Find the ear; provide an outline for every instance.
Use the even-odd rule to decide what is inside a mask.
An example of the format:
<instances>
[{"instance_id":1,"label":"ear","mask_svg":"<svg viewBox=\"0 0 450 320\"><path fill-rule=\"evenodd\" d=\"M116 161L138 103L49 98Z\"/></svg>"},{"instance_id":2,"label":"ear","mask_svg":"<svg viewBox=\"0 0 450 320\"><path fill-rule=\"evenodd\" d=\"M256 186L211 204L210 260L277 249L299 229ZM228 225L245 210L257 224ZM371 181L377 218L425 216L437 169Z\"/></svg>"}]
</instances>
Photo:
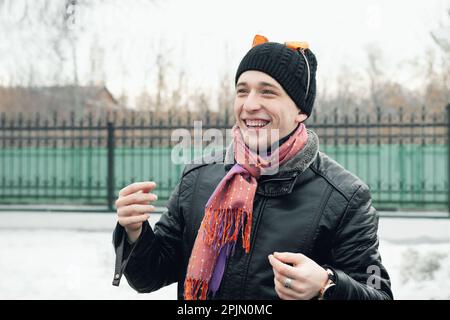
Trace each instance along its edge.
<instances>
[{"instance_id":1,"label":"ear","mask_svg":"<svg viewBox=\"0 0 450 320\"><path fill-rule=\"evenodd\" d=\"M295 120L295 122L300 123L304 122L308 117L307 114L301 111L296 115Z\"/></svg>"}]
</instances>

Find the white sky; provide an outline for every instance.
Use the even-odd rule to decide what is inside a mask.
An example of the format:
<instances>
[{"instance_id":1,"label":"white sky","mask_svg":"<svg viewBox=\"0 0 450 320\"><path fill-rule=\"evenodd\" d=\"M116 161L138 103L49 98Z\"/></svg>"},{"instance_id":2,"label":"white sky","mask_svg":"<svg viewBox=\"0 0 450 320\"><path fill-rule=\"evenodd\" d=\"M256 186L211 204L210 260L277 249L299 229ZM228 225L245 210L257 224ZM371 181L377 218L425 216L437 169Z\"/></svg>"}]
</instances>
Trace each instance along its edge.
<instances>
[{"instance_id":1,"label":"white sky","mask_svg":"<svg viewBox=\"0 0 450 320\"><path fill-rule=\"evenodd\" d=\"M182 66L186 72L189 86L217 89L220 75L228 71L233 78L240 60L249 49L255 33L260 33L268 37L270 41L283 42L289 40L308 41L318 60L317 80L331 86L342 65L359 72L364 72L366 65L366 47L373 44L383 50L386 74L396 80L413 86L421 81L408 71L409 63L416 61L425 61L425 49L437 49L429 32L443 23L448 25L447 11L450 7L450 0L343 0L339 1L325 0L294 1L280 0L215 1L199 0L158 0L154 2L142 0L118 1L110 0L93 6L89 12L83 12L80 21L84 21L85 36L79 39L78 54L81 80L89 78L89 51L93 40L104 50L106 81L113 93L118 94L124 91L132 95L137 94L144 88L150 89L155 87L155 53L162 53L172 66L171 73L174 77Z\"/></svg>"},{"instance_id":2,"label":"white sky","mask_svg":"<svg viewBox=\"0 0 450 320\"><path fill-rule=\"evenodd\" d=\"M148 10L141 10L132 14L134 20L115 18L111 21L105 20L109 30L116 28L110 35L123 33L125 37L129 36L128 30L137 35L144 31L144 38L156 40L164 38L164 46L159 46L158 41L151 43L154 50L171 48L169 55L175 70L180 65L185 65L191 85L212 85L214 89L219 83L218 77L227 69L233 75L241 58L250 47L254 34L261 33L272 41L283 42L287 40L307 40L318 59L318 79L334 77L342 64L363 70L366 64L366 46L372 43L382 48L386 62L386 72L404 82L411 75L402 73L402 64L421 58L427 46L436 47L428 33L446 20L446 9L450 7L450 1L446 0L419 1L415 0L398 0L364 1L352 0L336 1L320 0L312 1L260 0L240 1L236 0L220 1L193 0L189 1L172 1L159 3ZM142 80L137 77L126 84L130 89L139 87ZM109 80L111 87L121 87L120 80ZM139 63L139 68L144 67Z\"/></svg>"}]
</instances>

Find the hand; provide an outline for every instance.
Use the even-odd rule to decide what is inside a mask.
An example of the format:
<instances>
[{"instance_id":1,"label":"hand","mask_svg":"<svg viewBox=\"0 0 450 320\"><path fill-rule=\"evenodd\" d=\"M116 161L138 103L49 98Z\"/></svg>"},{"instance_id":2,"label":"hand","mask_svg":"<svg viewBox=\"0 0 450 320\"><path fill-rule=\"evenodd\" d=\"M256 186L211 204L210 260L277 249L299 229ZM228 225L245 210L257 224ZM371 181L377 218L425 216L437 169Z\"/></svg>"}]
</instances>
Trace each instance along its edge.
<instances>
[{"instance_id":1,"label":"hand","mask_svg":"<svg viewBox=\"0 0 450 320\"><path fill-rule=\"evenodd\" d=\"M286 252L282 253L275 252L274 255L269 255L269 261L273 268L274 275L275 289L279 297L284 300L307 300L316 297L321 289L328 279L327 271L315 262L303 254ZM286 288L284 285L286 278L291 278L291 288Z\"/></svg>"},{"instance_id":2,"label":"hand","mask_svg":"<svg viewBox=\"0 0 450 320\"><path fill-rule=\"evenodd\" d=\"M119 224L124 227L131 242L136 241L140 234L142 229L142 223L149 219L150 214L148 213L155 211L155 206L147 204L157 200L157 194L148 193L157 187L155 182L137 182L131 184L120 190L118 198L115 203L117 210Z\"/></svg>"}]
</instances>

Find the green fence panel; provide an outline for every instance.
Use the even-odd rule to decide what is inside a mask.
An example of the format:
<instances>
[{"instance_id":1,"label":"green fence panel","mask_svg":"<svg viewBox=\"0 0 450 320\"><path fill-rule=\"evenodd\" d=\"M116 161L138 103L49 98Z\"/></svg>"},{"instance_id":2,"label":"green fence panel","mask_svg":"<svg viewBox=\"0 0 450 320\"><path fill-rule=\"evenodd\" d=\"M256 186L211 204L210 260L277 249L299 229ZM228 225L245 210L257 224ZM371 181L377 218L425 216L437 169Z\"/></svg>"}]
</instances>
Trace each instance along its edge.
<instances>
[{"instance_id":1,"label":"green fence panel","mask_svg":"<svg viewBox=\"0 0 450 320\"><path fill-rule=\"evenodd\" d=\"M359 145L321 145L321 150L329 155L368 184L375 204L380 208L423 208L446 209L448 188L447 157L447 146L440 144L361 144ZM53 148L49 147L22 147L20 148L2 148L0 158L0 203L56 203L105 204L107 199L107 149L92 147ZM139 147L115 147L114 154L115 195L125 186L135 181L153 180L158 183L157 193L161 201L167 200L180 178L184 165L172 163L172 148L164 147L143 148Z\"/></svg>"}]
</instances>

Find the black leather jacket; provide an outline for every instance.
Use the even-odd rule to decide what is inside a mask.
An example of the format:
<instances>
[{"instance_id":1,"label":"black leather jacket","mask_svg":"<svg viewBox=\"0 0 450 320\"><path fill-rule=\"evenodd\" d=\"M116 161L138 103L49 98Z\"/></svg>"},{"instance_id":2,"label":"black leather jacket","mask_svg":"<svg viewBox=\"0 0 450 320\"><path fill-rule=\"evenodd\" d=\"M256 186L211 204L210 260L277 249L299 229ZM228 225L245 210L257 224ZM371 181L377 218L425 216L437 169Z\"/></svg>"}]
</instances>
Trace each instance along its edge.
<instances>
[{"instance_id":1,"label":"black leather jacket","mask_svg":"<svg viewBox=\"0 0 450 320\"><path fill-rule=\"evenodd\" d=\"M274 252L300 252L322 265L330 267L336 275L336 285L330 299L393 299L389 277L381 261L378 249L379 241L377 236L378 214L371 204L371 197L367 185L319 150L317 135L308 129L308 142L300 153L281 167L276 175L259 177L254 204L250 254L245 253L240 242L236 243L236 252L228 260L219 291L214 298L219 299L279 299L274 288L273 272L268 260L268 255ZM205 204L219 182L231 167L234 157L229 147L225 163L187 165L180 181L170 198L165 212L152 230L148 222L144 223L141 235L133 245L128 244L124 230L118 223L113 234L113 242L116 252L116 263L113 284L118 286L123 273L132 288L139 292L151 292L178 281L178 299L183 299L183 287L188 260L204 213Z\"/></svg>"}]
</instances>

